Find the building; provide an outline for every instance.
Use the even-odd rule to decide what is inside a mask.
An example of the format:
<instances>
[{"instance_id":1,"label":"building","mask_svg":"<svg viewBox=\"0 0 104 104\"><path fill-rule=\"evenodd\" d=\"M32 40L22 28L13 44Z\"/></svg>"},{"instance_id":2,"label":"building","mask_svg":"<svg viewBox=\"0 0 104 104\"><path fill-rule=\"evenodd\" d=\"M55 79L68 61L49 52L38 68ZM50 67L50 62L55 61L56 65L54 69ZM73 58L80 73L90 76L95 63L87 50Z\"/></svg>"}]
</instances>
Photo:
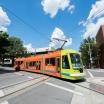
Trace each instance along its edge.
<instances>
[{"instance_id":1,"label":"building","mask_svg":"<svg viewBox=\"0 0 104 104\"><path fill-rule=\"evenodd\" d=\"M46 48L36 48L34 54L43 54L47 53L51 51L49 47L44 47Z\"/></svg>"},{"instance_id":2,"label":"building","mask_svg":"<svg viewBox=\"0 0 104 104\"><path fill-rule=\"evenodd\" d=\"M100 58L99 56L99 62L100 68L103 68L104 70L104 25L102 25L99 30L96 36L96 40L98 44L99 50L99 54Z\"/></svg>"}]
</instances>

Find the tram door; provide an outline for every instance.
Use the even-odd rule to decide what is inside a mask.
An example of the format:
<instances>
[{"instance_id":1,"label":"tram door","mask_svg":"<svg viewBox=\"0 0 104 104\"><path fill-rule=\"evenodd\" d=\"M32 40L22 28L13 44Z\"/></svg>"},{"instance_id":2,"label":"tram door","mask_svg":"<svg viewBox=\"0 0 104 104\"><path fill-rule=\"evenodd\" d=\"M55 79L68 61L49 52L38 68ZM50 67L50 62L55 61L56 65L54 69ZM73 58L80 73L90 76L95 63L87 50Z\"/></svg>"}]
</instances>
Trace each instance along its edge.
<instances>
[{"instance_id":1,"label":"tram door","mask_svg":"<svg viewBox=\"0 0 104 104\"><path fill-rule=\"evenodd\" d=\"M56 72L59 73L60 73L61 68L60 65L60 57L56 58Z\"/></svg>"}]
</instances>

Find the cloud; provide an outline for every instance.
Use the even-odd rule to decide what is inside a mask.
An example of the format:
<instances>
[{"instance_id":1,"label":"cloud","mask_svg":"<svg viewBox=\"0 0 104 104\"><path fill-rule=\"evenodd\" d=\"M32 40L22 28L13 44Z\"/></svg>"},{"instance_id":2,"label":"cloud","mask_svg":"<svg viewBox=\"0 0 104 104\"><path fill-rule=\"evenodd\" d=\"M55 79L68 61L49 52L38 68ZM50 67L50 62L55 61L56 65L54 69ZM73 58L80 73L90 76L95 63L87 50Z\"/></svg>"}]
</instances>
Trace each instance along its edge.
<instances>
[{"instance_id":1,"label":"cloud","mask_svg":"<svg viewBox=\"0 0 104 104\"><path fill-rule=\"evenodd\" d=\"M98 0L100 1L96 1L95 4L93 4L88 16L86 19L86 21L81 21L80 20L79 25L83 25L84 29L85 28L83 36L84 39L90 36L91 37L95 37L101 25L104 25L104 0Z\"/></svg>"},{"instance_id":2,"label":"cloud","mask_svg":"<svg viewBox=\"0 0 104 104\"><path fill-rule=\"evenodd\" d=\"M79 22L78 25L86 26L86 22L82 20L82 21Z\"/></svg>"},{"instance_id":3,"label":"cloud","mask_svg":"<svg viewBox=\"0 0 104 104\"><path fill-rule=\"evenodd\" d=\"M54 38L62 39L63 40L67 40L67 43L65 45L66 47L71 45L72 43L72 38L67 39L69 38L67 38L62 30L56 27L53 32L51 37L51 41L49 45L49 47L53 48L54 49L60 48L62 46L63 42L61 41L55 40Z\"/></svg>"},{"instance_id":4,"label":"cloud","mask_svg":"<svg viewBox=\"0 0 104 104\"><path fill-rule=\"evenodd\" d=\"M98 0L100 1L95 1L97 2L93 5L92 6L91 10L87 19L90 20L94 19L101 16L102 15L104 15L104 0Z\"/></svg>"},{"instance_id":5,"label":"cloud","mask_svg":"<svg viewBox=\"0 0 104 104\"><path fill-rule=\"evenodd\" d=\"M43 7L43 9L45 13L50 15L51 18L55 17L55 16L58 12L60 10L64 11L66 8L69 8L69 10L72 14L74 7L75 9L74 5L72 5L70 4L70 0L42 0L41 4Z\"/></svg>"},{"instance_id":6,"label":"cloud","mask_svg":"<svg viewBox=\"0 0 104 104\"><path fill-rule=\"evenodd\" d=\"M0 31L6 32L7 30L7 28L2 26L0 26Z\"/></svg>"},{"instance_id":7,"label":"cloud","mask_svg":"<svg viewBox=\"0 0 104 104\"><path fill-rule=\"evenodd\" d=\"M104 17L100 18L99 18L96 23L91 22L86 25L86 30L83 37L86 38L90 36L91 37L95 37L101 25L104 25Z\"/></svg>"},{"instance_id":8,"label":"cloud","mask_svg":"<svg viewBox=\"0 0 104 104\"><path fill-rule=\"evenodd\" d=\"M32 53L30 52L35 52L35 49L33 48L31 43L27 44L23 46L27 49L27 52Z\"/></svg>"},{"instance_id":9,"label":"cloud","mask_svg":"<svg viewBox=\"0 0 104 104\"><path fill-rule=\"evenodd\" d=\"M3 32L7 31L7 26L10 25L11 22L7 14L2 8L1 6L0 9L0 31L5 31Z\"/></svg>"},{"instance_id":10,"label":"cloud","mask_svg":"<svg viewBox=\"0 0 104 104\"><path fill-rule=\"evenodd\" d=\"M70 7L69 5L68 11L72 14L75 8L74 4L73 6L72 4Z\"/></svg>"}]
</instances>

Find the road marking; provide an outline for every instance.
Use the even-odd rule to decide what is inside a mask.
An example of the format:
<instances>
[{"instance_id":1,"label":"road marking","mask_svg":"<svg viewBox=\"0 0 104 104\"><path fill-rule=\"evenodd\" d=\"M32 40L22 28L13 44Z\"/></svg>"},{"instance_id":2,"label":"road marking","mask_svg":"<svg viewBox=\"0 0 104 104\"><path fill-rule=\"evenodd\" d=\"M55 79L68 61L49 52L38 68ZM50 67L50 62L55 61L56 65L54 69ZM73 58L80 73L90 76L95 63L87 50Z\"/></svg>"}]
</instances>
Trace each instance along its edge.
<instances>
[{"instance_id":1,"label":"road marking","mask_svg":"<svg viewBox=\"0 0 104 104\"><path fill-rule=\"evenodd\" d=\"M96 72L104 72L104 69L97 69L95 70L91 69L91 71Z\"/></svg>"},{"instance_id":2,"label":"road marking","mask_svg":"<svg viewBox=\"0 0 104 104\"><path fill-rule=\"evenodd\" d=\"M4 93L1 89L0 91L0 97L3 97L4 95Z\"/></svg>"},{"instance_id":3,"label":"road marking","mask_svg":"<svg viewBox=\"0 0 104 104\"><path fill-rule=\"evenodd\" d=\"M16 72L14 73L21 76L24 74Z\"/></svg>"},{"instance_id":4,"label":"road marking","mask_svg":"<svg viewBox=\"0 0 104 104\"><path fill-rule=\"evenodd\" d=\"M94 77L91 72L87 70L87 71L89 74L91 78L95 78Z\"/></svg>"},{"instance_id":5,"label":"road marking","mask_svg":"<svg viewBox=\"0 0 104 104\"><path fill-rule=\"evenodd\" d=\"M45 84L58 88L66 91L69 92L82 96L84 96L82 93L78 92L75 91L61 86L47 82L45 82Z\"/></svg>"},{"instance_id":6,"label":"road marking","mask_svg":"<svg viewBox=\"0 0 104 104\"><path fill-rule=\"evenodd\" d=\"M1 104L9 104L8 101L4 101L0 103Z\"/></svg>"},{"instance_id":7,"label":"road marking","mask_svg":"<svg viewBox=\"0 0 104 104\"><path fill-rule=\"evenodd\" d=\"M29 79L36 79L30 76L28 76Z\"/></svg>"}]
</instances>

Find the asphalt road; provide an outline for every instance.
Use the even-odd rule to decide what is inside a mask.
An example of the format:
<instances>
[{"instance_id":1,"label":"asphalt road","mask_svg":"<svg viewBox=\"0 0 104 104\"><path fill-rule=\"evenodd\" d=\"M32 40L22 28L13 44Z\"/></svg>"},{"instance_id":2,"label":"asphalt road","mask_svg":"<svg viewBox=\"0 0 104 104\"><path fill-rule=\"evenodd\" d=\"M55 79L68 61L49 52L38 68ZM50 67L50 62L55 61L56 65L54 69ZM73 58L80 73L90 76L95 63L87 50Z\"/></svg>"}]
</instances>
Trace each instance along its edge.
<instances>
[{"instance_id":1,"label":"asphalt road","mask_svg":"<svg viewBox=\"0 0 104 104\"><path fill-rule=\"evenodd\" d=\"M9 100L7 101L11 104L71 104L71 102L73 94L69 92L62 90L61 90L58 88L54 87L50 85L48 85L46 83L42 84L42 85L32 89L31 90L24 93L19 96L16 97ZM73 87L72 88L73 90Z\"/></svg>"},{"instance_id":2,"label":"asphalt road","mask_svg":"<svg viewBox=\"0 0 104 104\"><path fill-rule=\"evenodd\" d=\"M2 67L0 67L0 88L2 88L15 84L30 80L30 79L35 78L42 76L43 75L33 73L25 72L19 71L21 72L16 72L12 69L14 68L5 68L5 69Z\"/></svg>"},{"instance_id":3,"label":"asphalt road","mask_svg":"<svg viewBox=\"0 0 104 104\"><path fill-rule=\"evenodd\" d=\"M92 74L94 77L104 77L104 70L89 70Z\"/></svg>"},{"instance_id":4,"label":"asphalt road","mask_svg":"<svg viewBox=\"0 0 104 104\"><path fill-rule=\"evenodd\" d=\"M89 83L86 82L88 81L82 82L71 82L67 80L58 79L53 77L49 77L48 80L43 81L40 83L36 85L34 85L30 87L17 92L3 98L0 98L0 104L104 104L104 95L96 92L89 89L87 89L89 86L90 88ZM42 76L44 75L32 73L26 72L14 72L13 69L10 69L6 68L4 72L0 71L0 87L1 87L16 83L26 80L28 80L32 78L36 78L37 77ZM87 70L86 69L87 78L92 78L93 75L93 78L98 77L103 77L103 71ZM9 71L9 72L7 71L8 69ZM87 88L85 88L86 86Z\"/></svg>"}]
</instances>

